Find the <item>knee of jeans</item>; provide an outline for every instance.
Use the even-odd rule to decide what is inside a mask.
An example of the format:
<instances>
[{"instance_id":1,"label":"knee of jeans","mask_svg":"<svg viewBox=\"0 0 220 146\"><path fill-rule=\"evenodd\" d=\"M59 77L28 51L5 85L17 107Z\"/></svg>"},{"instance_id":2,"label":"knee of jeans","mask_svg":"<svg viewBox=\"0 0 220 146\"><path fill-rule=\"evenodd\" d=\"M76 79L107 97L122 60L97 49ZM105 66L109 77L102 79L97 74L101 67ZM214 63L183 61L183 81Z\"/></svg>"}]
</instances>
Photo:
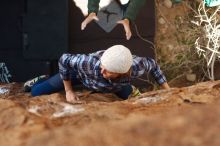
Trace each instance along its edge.
<instances>
[{"instance_id":1,"label":"knee of jeans","mask_svg":"<svg viewBox=\"0 0 220 146\"><path fill-rule=\"evenodd\" d=\"M40 95L36 90L32 90L31 93L31 94L34 98L34 96L39 96Z\"/></svg>"},{"instance_id":2,"label":"knee of jeans","mask_svg":"<svg viewBox=\"0 0 220 146\"><path fill-rule=\"evenodd\" d=\"M32 96L39 96L44 94L48 94L50 91L50 87L48 83L46 82L42 83L44 84L39 84L32 87L31 92Z\"/></svg>"},{"instance_id":3,"label":"knee of jeans","mask_svg":"<svg viewBox=\"0 0 220 146\"><path fill-rule=\"evenodd\" d=\"M41 90L40 88L36 86L37 87L32 87L31 92L32 97L33 96L37 96L42 95Z\"/></svg>"}]
</instances>

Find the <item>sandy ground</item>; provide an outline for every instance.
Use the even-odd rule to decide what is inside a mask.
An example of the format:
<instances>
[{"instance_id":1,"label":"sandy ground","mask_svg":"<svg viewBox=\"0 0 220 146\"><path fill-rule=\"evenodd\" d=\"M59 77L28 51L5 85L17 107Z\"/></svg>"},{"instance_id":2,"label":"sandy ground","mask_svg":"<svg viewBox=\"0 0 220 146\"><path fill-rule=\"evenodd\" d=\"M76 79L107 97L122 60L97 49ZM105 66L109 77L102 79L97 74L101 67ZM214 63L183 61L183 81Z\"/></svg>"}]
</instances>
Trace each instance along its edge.
<instances>
[{"instance_id":1,"label":"sandy ground","mask_svg":"<svg viewBox=\"0 0 220 146\"><path fill-rule=\"evenodd\" d=\"M82 93L78 93L82 102L81 104L72 104L65 102L65 97L63 93L58 93L32 98L29 93L23 93L21 84L13 84L1 85L0 89L6 89L4 94L0 94L0 145L15 146L36 146L43 145L52 146L61 145L70 146L109 145L127 146L174 145L192 145L205 146L210 145L215 146L219 146L220 142L218 134L220 129L220 110L219 106L220 102L220 80L213 82L205 82L193 86L182 88L174 88L170 90L161 90L144 93L142 96L123 101L110 94L90 94L87 90Z\"/></svg>"}]
</instances>

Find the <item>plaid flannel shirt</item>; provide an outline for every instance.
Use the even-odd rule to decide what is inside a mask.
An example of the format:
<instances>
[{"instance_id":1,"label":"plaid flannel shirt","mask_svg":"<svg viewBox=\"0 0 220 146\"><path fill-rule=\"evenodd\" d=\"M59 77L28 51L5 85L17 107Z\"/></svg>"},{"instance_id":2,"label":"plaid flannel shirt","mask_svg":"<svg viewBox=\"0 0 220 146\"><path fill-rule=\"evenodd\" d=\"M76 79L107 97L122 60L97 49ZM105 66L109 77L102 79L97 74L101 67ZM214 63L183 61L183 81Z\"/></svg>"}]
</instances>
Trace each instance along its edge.
<instances>
[{"instance_id":1,"label":"plaid flannel shirt","mask_svg":"<svg viewBox=\"0 0 220 146\"><path fill-rule=\"evenodd\" d=\"M146 72L151 74L158 84L160 85L166 82L166 79L164 75L161 71L155 60L147 57L140 57L133 55L133 62L131 68L131 76L129 77L125 77L115 80L108 80L102 77L101 70L100 66L101 64L100 58L104 52L104 49L103 51L99 51L88 55L82 54L63 54L59 60L59 72L62 80L71 80L71 77L73 73L77 73L77 78L82 82L84 86L88 87L90 89L101 92L112 92L120 90L120 88L124 85L130 84L131 80L141 76L142 75Z\"/></svg>"}]
</instances>

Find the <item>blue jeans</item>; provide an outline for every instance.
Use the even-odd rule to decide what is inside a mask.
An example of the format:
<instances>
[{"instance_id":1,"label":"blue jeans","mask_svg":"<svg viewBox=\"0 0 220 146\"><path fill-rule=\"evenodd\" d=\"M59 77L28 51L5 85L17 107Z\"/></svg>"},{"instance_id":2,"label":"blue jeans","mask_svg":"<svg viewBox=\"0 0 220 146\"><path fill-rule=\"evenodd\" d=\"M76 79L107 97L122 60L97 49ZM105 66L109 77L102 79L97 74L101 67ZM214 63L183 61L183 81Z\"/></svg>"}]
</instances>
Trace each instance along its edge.
<instances>
[{"instance_id":1,"label":"blue jeans","mask_svg":"<svg viewBox=\"0 0 220 146\"><path fill-rule=\"evenodd\" d=\"M62 90L64 90L64 86L63 81L61 78L59 73L55 75L46 80L42 81L40 81L36 83L32 86L31 92L32 96L36 96L58 92ZM116 95L123 99L127 99L132 92L132 88L131 85L124 85L126 86L122 86L121 90L117 92L115 92ZM79 85L82 83L76 78L76 74L74 75L73 75L71 79L72 85Z\"/></svg>"}]
</instances>

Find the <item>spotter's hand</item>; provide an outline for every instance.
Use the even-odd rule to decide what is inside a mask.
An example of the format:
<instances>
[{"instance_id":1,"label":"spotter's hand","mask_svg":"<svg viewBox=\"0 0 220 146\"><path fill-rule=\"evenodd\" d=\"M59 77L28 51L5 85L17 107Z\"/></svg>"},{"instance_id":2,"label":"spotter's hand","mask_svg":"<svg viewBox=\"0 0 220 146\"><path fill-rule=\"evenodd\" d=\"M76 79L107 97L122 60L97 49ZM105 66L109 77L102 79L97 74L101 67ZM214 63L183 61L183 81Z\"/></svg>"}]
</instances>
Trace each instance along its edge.
<instances>
[{"instance_id":1,"label":"spotter's hand","mask_svg":"<svg viewBox=\"0 0 220 146\"><path fill-rule=\"evenodd\" d=\"M92 21L94 20L98 21L99 20L97 16L96 17L96 13L93 12L89 14L86 18L81 24L81 30L84 30L86 28L87 24L88 24Z\"/></svg>"},{"instance_id":2,"label":"spotter's hand","mask_svg":"<svg viewBox=\"0 0 220 146\"><path fill-rule=\"evenodd\" d=\"M116 23L121 24L122 24L124 28L126 35L126 39L129 40L130 39L132 35L130 27L130 23L128 19L125 19L121 20Z\"/></svg>"}]
</instances>

